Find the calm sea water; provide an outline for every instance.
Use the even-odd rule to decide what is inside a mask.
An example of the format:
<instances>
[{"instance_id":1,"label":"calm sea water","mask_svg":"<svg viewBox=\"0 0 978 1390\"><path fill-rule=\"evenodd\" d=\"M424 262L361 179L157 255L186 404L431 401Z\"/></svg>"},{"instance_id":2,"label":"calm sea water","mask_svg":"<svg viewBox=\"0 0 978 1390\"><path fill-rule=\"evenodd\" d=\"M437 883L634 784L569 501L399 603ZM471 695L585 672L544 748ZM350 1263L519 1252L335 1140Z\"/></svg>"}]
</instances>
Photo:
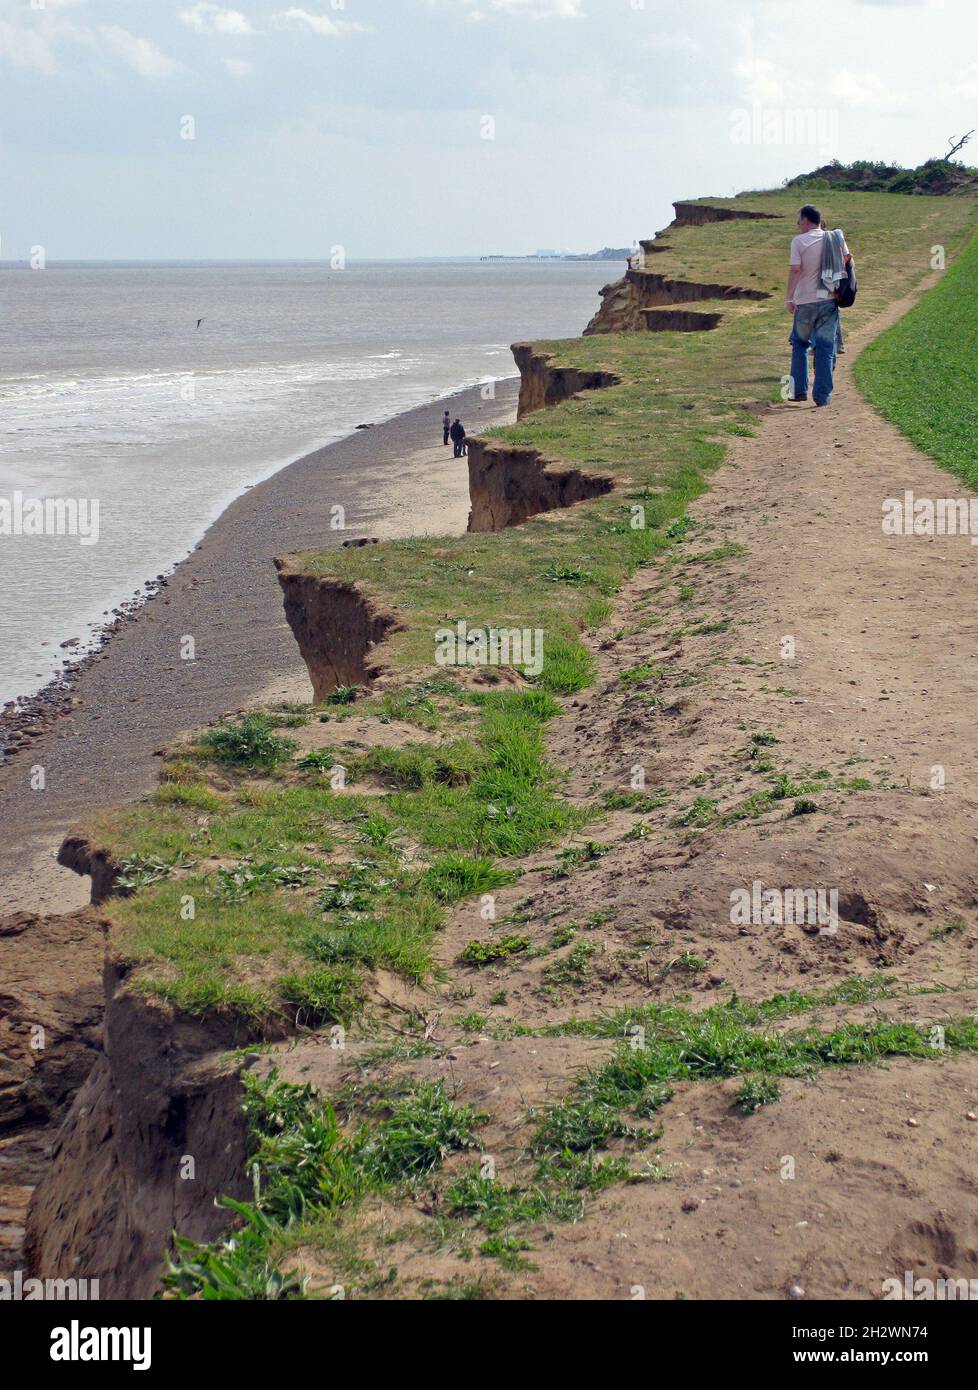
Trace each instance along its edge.
<instances>
[{"instance_id":1,"label":"calm sea water","mask_svg":"<svg viewBox=\"0 0 978 1390\"><path fill-rule=\"evenodd\" d=\"M518 339L577 335L597 306L597 290L624 269L610 263L357 263L340 272L312 264L54 266L40 272L0 266L0 497L99 499L99 543L83 547L75 537L0 536L0 703L35 691L62 668L61 641L88 635L107 611L186 555L233 497L294 459L350 433L360 422L378 422L462 387L515 374L509 344Z\"/></svg>"}]
</instances>

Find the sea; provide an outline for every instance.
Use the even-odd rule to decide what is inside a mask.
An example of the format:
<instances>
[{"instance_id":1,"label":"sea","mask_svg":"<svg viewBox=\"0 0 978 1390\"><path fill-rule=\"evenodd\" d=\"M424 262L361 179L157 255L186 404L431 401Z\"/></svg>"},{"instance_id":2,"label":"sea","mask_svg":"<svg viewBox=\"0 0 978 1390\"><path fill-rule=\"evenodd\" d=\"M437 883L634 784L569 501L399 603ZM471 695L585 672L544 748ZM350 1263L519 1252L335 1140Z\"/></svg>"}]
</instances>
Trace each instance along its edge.
<instances>
[{"instance_id":1,"label":"sea","mask_svg":"<svg viewBox=\"0 0 978 1390\"><path fill-rule=\"evenodd\" d=\"M598 306L598 289L625 270L617 261L440 261L348 263L342 270L318 263L63 263L36 270L0 262L0 704L35 693L84 650L113 609L188 554L227 505L241 492L318 447L468 386L515 376L509 344L520 339L578 335Z\"/></svg>"}]
</instances>

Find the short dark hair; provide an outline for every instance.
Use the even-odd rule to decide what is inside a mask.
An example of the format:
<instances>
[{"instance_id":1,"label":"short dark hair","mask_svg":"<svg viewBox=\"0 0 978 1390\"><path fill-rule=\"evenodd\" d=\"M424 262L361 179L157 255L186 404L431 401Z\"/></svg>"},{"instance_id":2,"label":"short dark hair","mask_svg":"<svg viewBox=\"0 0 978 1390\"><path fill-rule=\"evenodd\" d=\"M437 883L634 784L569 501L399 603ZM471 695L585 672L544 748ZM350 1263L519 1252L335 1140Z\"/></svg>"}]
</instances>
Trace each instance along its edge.
<instances>
[{"instance_id":1,"label":"short dark hair","mask_svg":"<svg viewBox=\"0 0 978 1390\"><path fill-rule=\"evenodd\" d=\"M821 212L818 208L812 205L804 205L799 212L799 216L805 218L816 226L820 226L823 220Z\"/></svg>"}]
</instances>

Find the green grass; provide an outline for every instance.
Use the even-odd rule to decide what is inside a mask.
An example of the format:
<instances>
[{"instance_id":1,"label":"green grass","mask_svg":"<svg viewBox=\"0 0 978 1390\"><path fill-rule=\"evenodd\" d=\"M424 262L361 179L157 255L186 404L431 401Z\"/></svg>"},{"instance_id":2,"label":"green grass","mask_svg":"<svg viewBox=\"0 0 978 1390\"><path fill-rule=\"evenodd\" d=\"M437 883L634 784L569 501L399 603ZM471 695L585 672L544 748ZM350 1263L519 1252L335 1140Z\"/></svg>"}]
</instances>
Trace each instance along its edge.
<instances>
[{"instance_id":1,"label":"green grass","mask_svg":"<svg viewBox=\"0 0 978 1390\"><path fill-rule=\"evenodd\" d=\"M239 723L225 722L205 732L200 741L201 755L229 765L269 771L289 759L295 747L294 742L272 733L277 723L270 715L258 713L247 717Z\"/></svg>"},{"instance_id":2,"label":"green grass","mask_svg":"<svg viewBox=\"0 0 978 1390\"><path fill-rule=\"evenodd\" d=\"M973 489L978 490L978 328L978 240L977 236L914 309L875 341L858 357L854 379L872 405L923 450Z\"/></svg>"},{"instance_id":3,"label":"green grass","mask_svg":"<svg viewBox=\"0 0 978 1390\"><path fill-rule=\"evenodd\" d=\"M735 1103L744 1115L749 1115L766 1105L776 1102L781 1096L781 1088L777 1081L769 1077L747 1077L736 1094Z\"/></svg>"},{"instance_id":4,"label":"green grass","mask_svg":"<svg viewBox=\"0 0 978 1390\"><path fill-rule=\"evenodd\" d=\"M458 958L461 963L481 967L501 961L522 953L529 949L531 943L530 938L509 936L494 942L483 942L475 941L469 942L460 954Z\"/></svg>"},{"instance_id":5,"label":"green grass","mask_svg":"<svg viewBox=\"0 0 978 1390\"><path fill-rule=\"evenodd\" d=\"M562 799L543 745L543 726L561 707L543 690L465 693L451 685L432 692L442 718L460 720L468 733L434 746L410 743L348 758L351 775L383 778L390 789L382 797L334 793L307 759L287 758L262 720L219 726L208 746L234 781L219 796L200 781L163 782L162 790L184 785L194 793L184 800L156 797L104 819L97 838L125 868L132 896L109 904L119 943L137 967L133 984L197 1016L216 1011L237 1018L246 1036L284 1023L312 1027L334 1022L348 1026L362 1014L370 991L366 972L385 967L416 983L433 977L433 945L448 905L494 892L519 878L520 868L497 860L524 856L582 825L588 814ZM193 766L172 762L171 773L184 779L201 775ZM273 785L256 785L248 775L271 770ZM421 849L420 863L403 856L404 841ZM339 752L330 748L324 765L331 767Z\"/></svg>"},{"instance_id":6,"label":"green grass","mask_svg":"<svg viewBox=\"0 0 978 1390\"><path fill-rule=\"evenodd\" d=\"M468 1107L453 1104L441 1083L419 1083L391 1103L376 1124L364 1123L352 1132L342 1129L332 1108L323 1104L309 1087L297 1087L272 1078L259 1080L244 1074L245 1108L249 1138L248 1170L254 1182L254 1199L249 1204L225 1199L222 1204L239 1220L233 1239L202 1246L178 1236L163 1283L170 1296L218 1301L294 1299L304 1297L304 1282L295 1274L283 1274L275 1259L290 1232L351 1207L369 1193L384 1192L396 1185L413 1185L431 1175L449 1154L474 1148L479 1118Z\"/></svg>"}]
</instances>

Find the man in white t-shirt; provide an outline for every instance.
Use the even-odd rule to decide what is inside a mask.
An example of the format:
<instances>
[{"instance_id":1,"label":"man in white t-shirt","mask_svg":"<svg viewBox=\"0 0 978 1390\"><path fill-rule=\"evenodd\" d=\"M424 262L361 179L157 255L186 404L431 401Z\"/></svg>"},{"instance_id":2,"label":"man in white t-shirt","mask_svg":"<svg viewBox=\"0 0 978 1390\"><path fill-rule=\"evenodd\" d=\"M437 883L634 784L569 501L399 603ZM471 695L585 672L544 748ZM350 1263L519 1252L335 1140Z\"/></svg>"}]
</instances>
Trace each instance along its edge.
<instances>
[{"instance_id":1,"label":"man in white t-shirt","mask_svg":"<svg viewBox=\"0 0 978 1390\"><path fill-rule=\"evenodd\" d=\"M832 392L836 337L839 326L839 308L834 292L823 283L821 277L823 242L828 233L822 230L822 214L815 206L807 205L800 210L798 221L799 233L791 242L787 299L787 307L794 317L790 341L792 348L791 379L791 400L804 401L808 399L807 350L813 347L815 359L813 397L816 406L827 406ZM849 250L843 241L843 255L848 258Z\"/></svg>"}]
</instances>

